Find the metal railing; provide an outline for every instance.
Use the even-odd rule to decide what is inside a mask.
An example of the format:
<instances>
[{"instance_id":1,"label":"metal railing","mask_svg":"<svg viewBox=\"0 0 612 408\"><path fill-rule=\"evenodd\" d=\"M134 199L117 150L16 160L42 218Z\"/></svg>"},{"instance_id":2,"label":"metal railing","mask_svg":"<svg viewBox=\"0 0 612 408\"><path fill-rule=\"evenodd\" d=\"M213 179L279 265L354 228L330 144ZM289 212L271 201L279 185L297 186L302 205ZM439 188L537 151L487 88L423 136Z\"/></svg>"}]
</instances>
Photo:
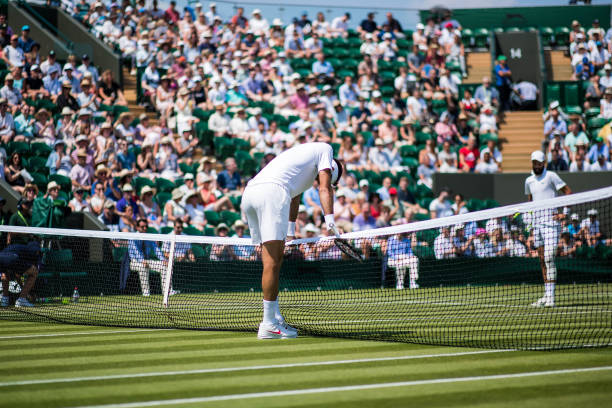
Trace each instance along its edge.
<instances>
[{"instance_id":1,"label":"metal railing","mask_svg":"<svg viewBox=\"0 0 612 408\"><path fill-rule=\"evenodd\" d=\"M37 11L29 4L24 0L16 0L17 4L26 11L33 17L46 29L52 33L63 42L65 46L68 50L73 51L74 49L74 42L64 35L55 25L50 22L42 15Z\"/></svg>"}]
</instances>

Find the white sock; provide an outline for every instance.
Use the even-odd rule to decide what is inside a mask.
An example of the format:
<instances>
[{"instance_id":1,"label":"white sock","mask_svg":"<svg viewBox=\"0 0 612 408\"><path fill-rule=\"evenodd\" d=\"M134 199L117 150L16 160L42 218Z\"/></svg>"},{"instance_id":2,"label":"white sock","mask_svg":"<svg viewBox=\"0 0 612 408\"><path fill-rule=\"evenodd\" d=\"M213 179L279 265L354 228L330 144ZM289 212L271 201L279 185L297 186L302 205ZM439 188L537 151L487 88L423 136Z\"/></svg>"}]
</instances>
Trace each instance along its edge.
<instances>
[{"instance_id":1,"label":"white sock","mask_svg":"<svg viewBox=\"0 0 612 408\"><path fill-rule=\"evenodd\" d=\"M550 299L554 299L555 286L555 282L548 282L546 283L545 284L545 296Z\"/></svg>"},{"instance_id":2,"label":"white sock","mask_svg":"<svg viewBox=\"0 0 612 408\"><path fill-rule=\"evenodd\" d=\"M271 301L263 300L263 322L266 323L270 324L274 324L276 323L276 319L275 314L276 314L276 310L278 310L278 301Z\"/></svg>"}]
</instances>

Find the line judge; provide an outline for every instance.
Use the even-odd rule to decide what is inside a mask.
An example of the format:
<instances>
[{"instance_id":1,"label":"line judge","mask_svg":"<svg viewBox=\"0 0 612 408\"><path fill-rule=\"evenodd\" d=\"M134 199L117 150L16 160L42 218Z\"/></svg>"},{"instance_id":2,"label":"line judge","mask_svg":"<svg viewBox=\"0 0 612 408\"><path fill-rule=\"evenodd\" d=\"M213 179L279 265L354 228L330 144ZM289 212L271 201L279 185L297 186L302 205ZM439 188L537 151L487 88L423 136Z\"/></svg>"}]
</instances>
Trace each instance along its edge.
<instances>
[{"instance_id":1,"label":"line judge","mask_svg":"<svg viewBox=\"0 0 612 408\"><path fill-rule=\"evenodd\" d=\"M252 238L254 244L262 244L262 253L263 271L262 275L263 305L263 320L259 326L258 339L297 338L297 330L286 323L280 312L277 298L279 290L279 274L282 263L285 243L285 239L293 239L295 235L295 222L297 217L301 194L313 185L316 179L319 183L319 193L326 224L331 234L338 235L333 216L333 194L332 185L336 185L342 174L342 164L334 158L331 145L324 143L305 143L286 150L269 163L248 183L242 198L242 208L247 219Z\"/></svg>"}]
</instances>

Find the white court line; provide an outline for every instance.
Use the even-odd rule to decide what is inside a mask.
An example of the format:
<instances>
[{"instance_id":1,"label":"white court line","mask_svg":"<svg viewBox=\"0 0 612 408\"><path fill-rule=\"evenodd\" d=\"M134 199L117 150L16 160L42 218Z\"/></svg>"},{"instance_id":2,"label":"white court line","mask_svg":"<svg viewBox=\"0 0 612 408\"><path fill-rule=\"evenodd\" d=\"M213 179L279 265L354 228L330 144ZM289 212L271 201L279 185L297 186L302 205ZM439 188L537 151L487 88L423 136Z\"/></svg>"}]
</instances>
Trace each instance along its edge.
<instances>
[{"instance_id":1,"label":"white court line","mask_svg":"<svg viewBox=\"0 0 612 408\"><path fill-rule=\"evenodd\" d=\"M126 330L115 330L87 332L74 332L62 333L40 334L19 335L11 336L0 336L0 340L5 339L33 338L44 337L74 336L79 335L91 335L95 334L118 333L130 333L143 332L160 331L164 331L177 330L171 328L169 329L148 329Z\"/></svg>"},{"instance_id":2,"label":"white court line","mask_svg":"<svg viewBox=\"0 0 612 408\"><path fill-rule=\"evenodd\" d=\"M329 387L253 393L222 395L206 397L200 397L177 399L146 401L129 403L125 403L77 407L80 408L128 408L162 406L171 405L200 403L221 401L245 399L289 396L324 393L367 390L374 389L423 385L464 382L508 379L541 376L603 371L612 370L612 366L604 366L602 367L595 367L555 370L483 376L477 376L408 381L347 386Z\"/></svg>"},{"instance_id":3,"label":"white court line","mask_svg":"<svg viewBox=\"0 0 612 408\"><path fill-rule=\"evenodd\" d=\"M416 355L387 357L329 361L279 364L275 365L266 365L202 369L179 371L155 372L85 377L31 380L0 383L0 387L40 384L60 383L64 383L88 381L97 381L119 379L184 375L188 375L210 373L215 373L272 369L316 366L323 366L373 362L406 360L473 355L516 351L509 349L504 349L500 350L487 350L438 354Z\"/></svg>"}]
</instances>

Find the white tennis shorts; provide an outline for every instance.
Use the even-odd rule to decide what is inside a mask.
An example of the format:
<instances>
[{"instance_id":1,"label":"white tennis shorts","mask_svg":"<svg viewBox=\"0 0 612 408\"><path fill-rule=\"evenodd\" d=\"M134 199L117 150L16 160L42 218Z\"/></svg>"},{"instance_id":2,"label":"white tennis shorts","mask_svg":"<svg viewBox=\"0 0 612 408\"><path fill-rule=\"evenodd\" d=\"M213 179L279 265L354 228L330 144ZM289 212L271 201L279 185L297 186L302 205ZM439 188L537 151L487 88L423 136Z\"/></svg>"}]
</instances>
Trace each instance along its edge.
<instances>
[{"instance_id":1,"label":"white tennis shorts","mask_svg":"<svg viewBox=\"0 0 612 408\"><path fill-rule=\"evenodd\" d=\"M242 197L241 206L247 220L253 244L259 244L265 242L276 240L285 240L287 235L291 198L287 189L280 185L272 183L262 183L264 184L248 185L246 188Z\"/></svg>"},{"instance_id":2,"label":"white tennis shorts","mask_svg":"<svg viewBox=\"0 0 612 408\"><path fill-rule=\"evenodd\" d=\"M559 226L543 226L536 226L534 229L534 247L537 248L544 246L544 253L555 253L559 240L560 230Z\"/></svg>"}]
</instances>

